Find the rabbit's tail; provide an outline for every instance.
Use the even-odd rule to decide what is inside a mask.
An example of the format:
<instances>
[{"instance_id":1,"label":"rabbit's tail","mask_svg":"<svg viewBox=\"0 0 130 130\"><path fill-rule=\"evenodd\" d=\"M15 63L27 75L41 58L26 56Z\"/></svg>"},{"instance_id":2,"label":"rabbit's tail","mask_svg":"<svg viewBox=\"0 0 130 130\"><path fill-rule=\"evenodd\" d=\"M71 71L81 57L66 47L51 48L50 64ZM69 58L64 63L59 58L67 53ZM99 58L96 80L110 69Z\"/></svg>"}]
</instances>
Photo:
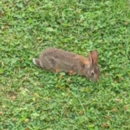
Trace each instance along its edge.
<instances>
[{"instance_id":1,"label":"rabbit's tail","mask_svg":"<svg viewBox=\"0 0 130 130\"><path fill-rule=\"evenodd\" d=\"M38 66L41 67L40 60L36 58L33 58L33 63Z\"/></svg>"}]
</instances>

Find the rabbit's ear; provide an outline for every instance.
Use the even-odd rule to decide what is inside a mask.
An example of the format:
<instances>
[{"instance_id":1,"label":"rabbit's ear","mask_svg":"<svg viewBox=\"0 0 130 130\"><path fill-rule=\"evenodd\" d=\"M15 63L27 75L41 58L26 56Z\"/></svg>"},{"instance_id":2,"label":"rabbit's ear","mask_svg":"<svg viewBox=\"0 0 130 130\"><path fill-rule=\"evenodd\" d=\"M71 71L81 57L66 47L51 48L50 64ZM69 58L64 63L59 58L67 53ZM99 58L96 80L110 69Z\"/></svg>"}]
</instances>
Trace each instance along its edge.
<instances>
[{"instance_id":1,"label":"rabbit's ear","mask_svg":"<svg viewBox=\"0 0 130 130\"><path fill-rule=\"evenodd\" d=\"M95 50L91 52L92 63L95 64L97 64L98 56L98 52Z\"/></svg>"},{"instance_id":2,"label":"rabbit's ear","mask_svg":"<svg viewBox=\"0 0 130 130\"><path fill-rule=\"evenodd\" d=\"M92 56L90 52L88 55L89 65L93 64L92 63Z\"/></svg>"}]
</instances>

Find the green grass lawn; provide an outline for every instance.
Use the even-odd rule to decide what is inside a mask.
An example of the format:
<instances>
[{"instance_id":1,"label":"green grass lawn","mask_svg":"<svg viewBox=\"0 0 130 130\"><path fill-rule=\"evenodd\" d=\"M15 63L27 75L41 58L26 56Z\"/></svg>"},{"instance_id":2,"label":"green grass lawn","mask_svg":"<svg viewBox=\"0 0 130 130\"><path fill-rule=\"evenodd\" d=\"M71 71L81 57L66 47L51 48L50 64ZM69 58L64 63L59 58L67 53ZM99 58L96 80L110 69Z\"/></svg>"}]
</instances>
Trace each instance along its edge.
<instances>
[{"instance_id":1,"label":"green grass lawn","mask_svg":"<svg viewBox=\"0 0 130 130\"><path fill-rule=\"evenodd\" d=\"M1 0L0 3L0 130L102 130L106 129L113 130L130 130L130 0ZM101 73L100 79L96 84L80 76L75 75L71 76L63 73L53 73L42 70L34 65L33 66L32 59L40 54L40 52L49 47L55 47L74 52L82 55L87 56L88 52L94 49L97 49L99 54L99 59L98 61Z\"/></svg>"}]
</instances>

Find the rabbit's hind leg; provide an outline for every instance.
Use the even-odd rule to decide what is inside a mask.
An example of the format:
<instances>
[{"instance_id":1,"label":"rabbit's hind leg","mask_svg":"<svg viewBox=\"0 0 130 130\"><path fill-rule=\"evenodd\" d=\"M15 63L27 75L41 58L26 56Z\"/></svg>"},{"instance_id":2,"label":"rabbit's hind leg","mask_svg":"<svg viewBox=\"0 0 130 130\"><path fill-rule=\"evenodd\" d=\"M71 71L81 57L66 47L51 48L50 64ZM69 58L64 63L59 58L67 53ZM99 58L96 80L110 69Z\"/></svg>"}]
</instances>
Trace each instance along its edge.
<instances>
[{"instance_id":1,"label":"rabbit's hind leg","mask_svg":"<svg viewBox=\"0 0 130 130\"><path fill-rule=\"evenodd\" d=\"M54 59L51 57L44 57L43 61L42 62L43 65L45 69L55 71L55 68L56 64L55 59Z\"/></svg>"}]
</instances>

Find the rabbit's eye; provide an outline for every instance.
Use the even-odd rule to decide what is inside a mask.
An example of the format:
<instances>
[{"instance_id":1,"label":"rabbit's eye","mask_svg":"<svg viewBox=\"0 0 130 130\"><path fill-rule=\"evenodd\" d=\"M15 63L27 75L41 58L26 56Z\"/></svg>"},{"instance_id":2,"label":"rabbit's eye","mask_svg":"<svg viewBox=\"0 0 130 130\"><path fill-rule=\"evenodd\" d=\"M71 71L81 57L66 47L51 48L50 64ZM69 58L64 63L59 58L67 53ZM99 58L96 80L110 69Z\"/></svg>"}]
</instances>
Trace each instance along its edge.
<instances>
[{"instance_id":1,"label":"rabbit's eye","mask_svg":"<svg viewBox=\"0 0 130 130\"><path fill-rule=\"evenodd\" d=\"M92 71L91 74L91 76L94 76L94 71Z\"/></svg>"}]
</instances>

